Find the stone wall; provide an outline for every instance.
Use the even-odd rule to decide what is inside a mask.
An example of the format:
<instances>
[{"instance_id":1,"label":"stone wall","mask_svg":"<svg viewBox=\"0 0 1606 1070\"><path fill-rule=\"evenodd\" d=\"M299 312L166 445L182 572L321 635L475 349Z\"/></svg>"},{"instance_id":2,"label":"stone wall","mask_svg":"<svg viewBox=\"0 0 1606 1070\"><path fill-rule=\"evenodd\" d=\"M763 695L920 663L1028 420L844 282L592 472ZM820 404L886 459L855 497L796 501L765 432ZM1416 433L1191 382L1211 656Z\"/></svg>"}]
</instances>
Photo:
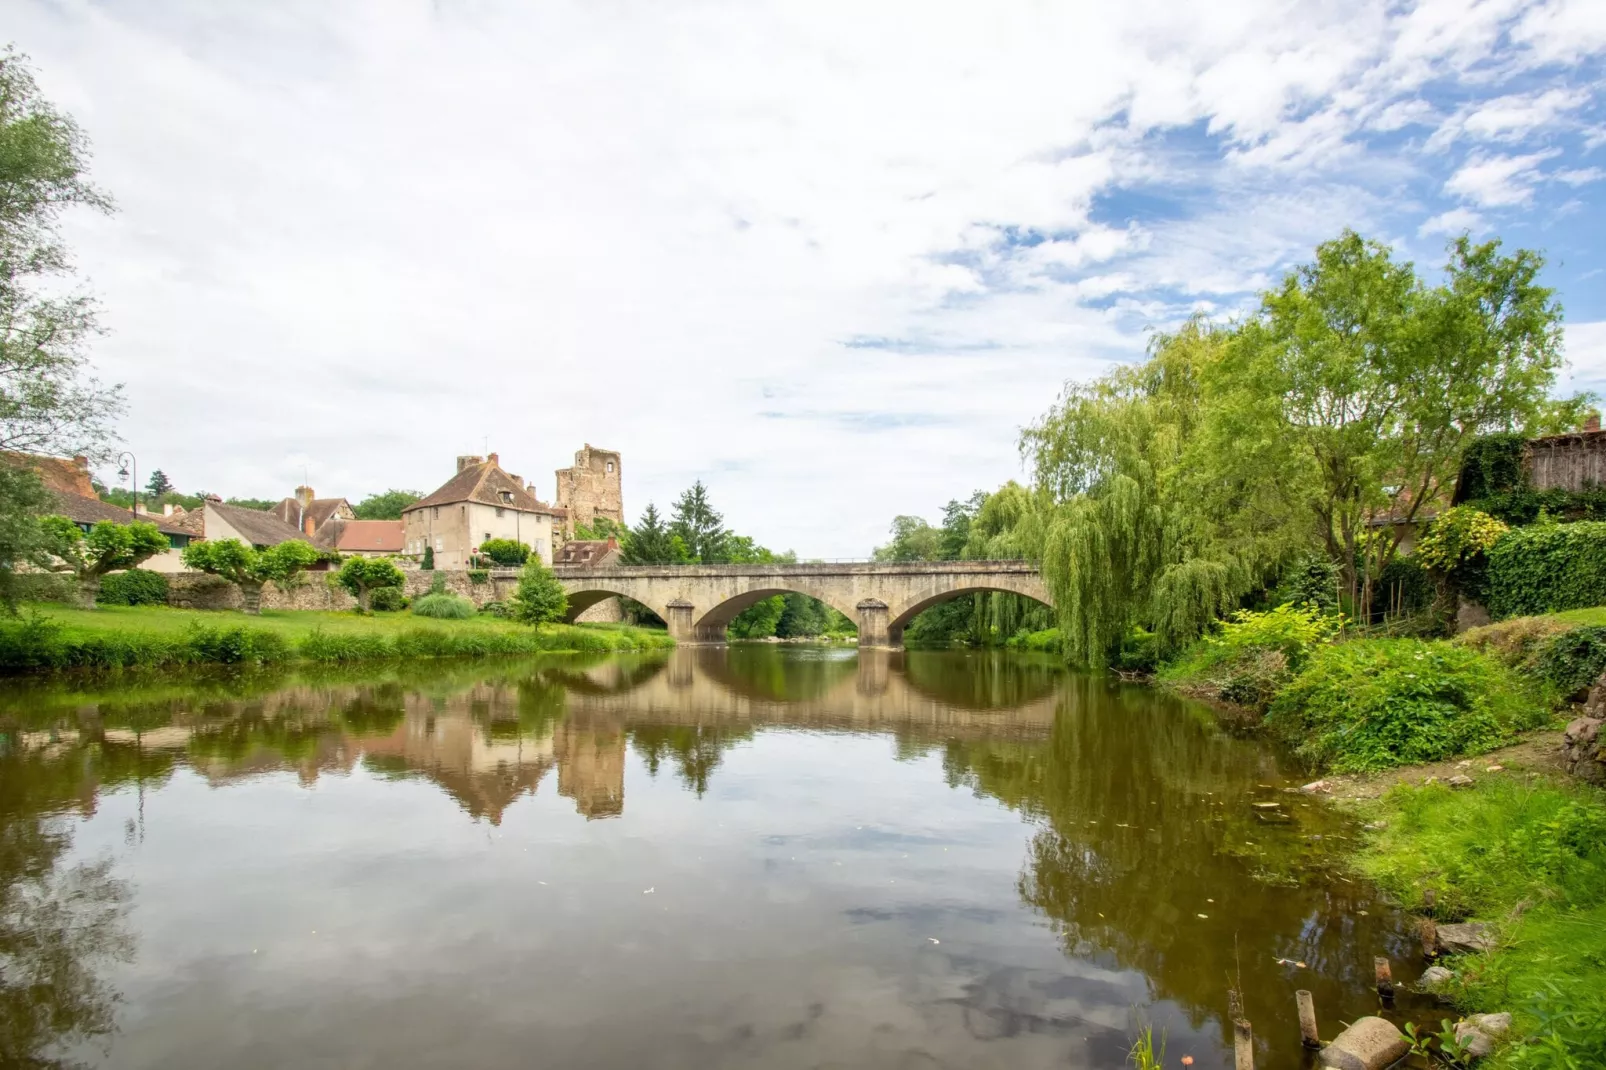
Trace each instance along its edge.
<instances>
[{"instance_id":1,"label":"stone wall","mask_svg":"<svg viewBox=\"0 0 1606 1070\"><path fill-rule=\"evenodd\" d=\"M355 609L357 603L354 597L333 583L334 572L305 572L283 589L271 583L264 590L262 607L268 609L319 610L338 611ZM475 583L465 570L406 571L405 591L410 599L428 593L437 575L445 577L445 590L467 597L479 607L493 600L508 600L516 589L518 573L512 570L491 572L485 582ZM185 572L169 576L169 604L176 607L213 610L242 608L242 600L238 588L222 579L205 573Z\"/></svg>"},{"instance_id":2,"label":"stone wall","mask_svg":"<svg viewBox=\"0 0 1606 1070\"><path fill-rule=\"evenodd\" d=\"M582 450L576 452L574 466L556 471L556 505L568 511L568 535L572 536L577 525L590 526L599 515L623 525L622 490L622 460L619 453L595 448L587 443Z\"/></svg>"}]
</instances>

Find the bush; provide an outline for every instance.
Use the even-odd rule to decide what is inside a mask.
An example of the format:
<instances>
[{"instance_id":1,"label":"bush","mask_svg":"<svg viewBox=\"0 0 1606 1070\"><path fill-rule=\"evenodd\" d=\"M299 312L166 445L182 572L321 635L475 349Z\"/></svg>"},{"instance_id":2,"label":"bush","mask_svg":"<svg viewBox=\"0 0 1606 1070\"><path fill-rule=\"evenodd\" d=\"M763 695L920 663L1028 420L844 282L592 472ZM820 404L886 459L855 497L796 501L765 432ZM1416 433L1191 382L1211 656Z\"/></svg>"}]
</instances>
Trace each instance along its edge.
<instances>
[{"instance_id":1,"label":"bush","mask_svg":"<svg viewBox=\"0 0 1606 1070\"><path fill-rule=\"evenodd\" d=\"M1581 696L1606 668L1606 627L1596 625L1577 628L1548 638L1539 645L1534 667L1536 675L1554 688L1556 693L1565 697Z\"/></svg>"},{"instance_id":2,"label":"bush","mask_svg":"<svg viewBox=\"0 0 1606 1070\"><path fill-rule=\"evenodd\" d=\"M506 602L499 600L493 600L480 607L479 613L502 619L509 619L513 617L512 607Z\"/></svg>"},{"instance_id":3,"label":"bush","mask_svg":"<svg viewBox=\"0 0 1606 1070\"><path fill-rule=\"evenodd\" d=\"M140 569L130 569L126 571L108 574L101 582L97 600L102 605L167 605L169 581L162 573Z\"/></svg>"},{"instance_id":4,"label":"bush","mask_svg":"<svg viewBox=\"0 0 1606 1070\"><path fill-rule=\"evenodd\" d=\"M338 584L359 600L360 608L373 609L372 600L375 591L388 588L401 588L405 583L405 576L389 559L355 556L346 560L337 574Z\"/></svg>"},{"instance_id":5,"label":"bush","mask_svg":"<svg viewBox=\"0 0 1606 1070\"><path fill-rule=\"evenodd\" d=\"M1337 565L1325 557L1314 554L1307 554L1297 559L1283 570L1277 587L1272 594L1273 604L1313 605L1324 610L1335 610L1338 604L1337 593L1340 571Z\"/></svg>"},{"instance_id":6,"label":"bush","mask_svg":"<svg viewBox=\"0 0 1606 1070\"><path fill-rule=\"evenodd\" d=\"M1153 673L1158 666L1159 656L1158 636L1144 628L1134 626L1122 640L1112 661L1112 668L1124 672ZM1059 629L1049 629L1053 635L1058 645Z\"/></svg>"},{"instance_id":7,"label":"bush","mask_svg":"<svg viewBox=\"0 0 1606 1070\"><path fill-rule=\"evenodd\" d=\"M1178 689L1210 695L1256 709L1264 709L1279 687L1303 669L1313 652L1336 633L1342 620L1311 605L1284 604L1266 612L1239 611L1214 634L1200 639L1161 672L1161 679Z\"/></svg>"},{"instance_id":8,"label":"bush","mask_svg":"<svg viewBox=\"0 0 1606 1070\"><path fill-rule=\"evenodd\" d=\"M479 547L479 552L490 559L498 565L506 567L522 567L528 560L532 549L527 545L511 539L497 538L487 540Z\"/></svg>"},{"instance_id":9,"label":"bush","mask_svg":"<svg viewBox=\"0 0 1606 1070\"><path fill-rule=\"evenodd\" d=\"M1340 772L1368 771L1485 751L1509 742L1518 732L1543 722L1549 705L1496 660L1457 644L1406 639L1341 642L1315 651L1307 668L1276 694L1266 721L1307 759Z\"/></svg>"},{"instance_id":10,"label":"bush","mask_svg":"<svg viewBox=\"0 0 1606 1070\"><path fill-rule=\"evenodd\" d=\"M1376 612L1379 618L1390 612L1410 616L1424 612L1432 607L1436 597L1435 585L1421 564L1413 557L1394 557L1383 570L1377 581L1374 601L1380 604Z\"/></svg>"},{"instance_id":11,"label":"bush","mask_svg":"<svg viewBox=\"0 0 1606 1070\"><path fill-rule=\"evenodd\" d=\"M469 599L450 593L432 593L419 598L413 605L412 612L417 616L436 619L470 619L476 614L475 606Z\"/></svg>"},{"instance_id":12,"label":"bush","mask_svg":"<svg viewBox=\"0 0 1606 1070\"><path fill-rule=\"evenodd\" d=\"M567 595L554 573L535 558L525 566L521 573L517 589L511 602L514 618L525 623L534 624L550 623L561 620L567 612Z\"/></svg>"},{"instance_id":13,"label":"bush","mask_svg":"<svg viewBox=\"0 0 1606 1070\"><path fill-rule=\"evenodd\" d=\"M482 585L489 582L490 578L488 570L482 569L468 569L467 574L468 578L473 585Z\"/></svg>"},{"instance_id":14,"label":"bush","mask_svg":"<svg viewBox=\"0 0 1606 1070\"><path fill-rule=\"evenodd\" d=\"M1414 556L1425 567L1447 576L1452 574L1463 564L1488 552L1510 529L1505 523L1469 505L1461 505L1447 510L1432 521L1416 546Z\"/></svg>"},{"instance_id":15,"label":"bush","mask_svg":"<svg viewBox=\"0 0 1606 1070\"><path fill-rule=\"evenodd\" d=\"M1549 524L1511 530L1488 551L1488 607L1495 618L1547 613L1606 604L1606 522L1588 521L1565 525Z\"/></svg>"},{"instance_id":16,"label":"bush","mask_svg":"<svg viewBox=\"0 0 1606 1070\"><path fill-rule=\"evenodd\" d=\"M409 602L403 588L399 586L387 586L374 589L370 595L370 608L377 612L397 612L407 609Z\"/></svg>"}]
</instances>

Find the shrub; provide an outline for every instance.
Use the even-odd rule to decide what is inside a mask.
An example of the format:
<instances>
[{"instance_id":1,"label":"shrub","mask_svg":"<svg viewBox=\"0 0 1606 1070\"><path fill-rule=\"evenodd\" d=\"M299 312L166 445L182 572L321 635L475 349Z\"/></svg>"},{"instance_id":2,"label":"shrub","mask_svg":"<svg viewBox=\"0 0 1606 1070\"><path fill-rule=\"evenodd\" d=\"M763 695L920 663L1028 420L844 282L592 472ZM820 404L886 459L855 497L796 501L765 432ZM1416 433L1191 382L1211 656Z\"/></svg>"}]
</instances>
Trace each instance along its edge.
<instances>
[{"instance_id":1,"label":"shrub","mask_svg":"<svg viewBox=\"0 0 1606 1070\"><path fill-rule=\"evenodd\" d=\"M515 619L531 625L560 621L568 610L567 595L554 573L537 559L532 559L522 570L517 589L511 603Z\"/></svg>"},{"instance_id":2,"label":"shrub","mask_svg":"<svg viewBox=\"0 0 1606 1070\"><path fill-rule=\"evenodd\" d=\"M1417 544L1414 555L1423 566L1445 575L1452 575L1458 567L1486 553L1510 530L1505 523L1467 504L1447 510L1432 522Z\"/></svg>"},{"instance_id":3,"label":"shrub","mask_svg":"<svg viewBox=\"0 0 1606 1070\"><path fill-rule=\"evenodd\" d=\"M417 616L436 619L468 619L473 617L476 612L474 605L470 600L458 595L447 593L432 593L419 598L413 605L412 612Z\"/></svg>"},{"instance_id":4,"label":"shrub","mask_svg":"<svg viewBox=\"0 0 1606 1070\"><path fill-rule=\"evenodd\" d=\"M216 662L227 664L264 664L287 660L290 655L290 647L284 637L275 632L247 629L243 627L209 627L193 625L186 631L186 642L195 656L192 660Z\"/></svg>"},{"instance_id":5,"label":"shrub","mask_svg":"<svg viewBox=\"0 0 1606 1070\"><path fill-rule=\"evenodd\" d=\"M1302 756L1340 772L1366 771L1485 751L1510 741L1517 732L1544 721L1548 705L1496 660L1457 644L1409 639L1377 639L1335 644L1315 651L1307 668L1278 692L1269 709L1268 724L1294 745Z\"/></svg>"},{"instance_id":6,"label":"shrub","mask_svg":"<svg viewBox=\"0 0 1606 1070\"><path fill-rule=\"evenodd\" d=\"M1534 667L1536 674L1563 696L1575 696L1587 690L1606 668L1606 627L1596 625L1577 628L1548 638L1539 645Z\"/></svg>"},{"instance_id":7,"label":"shrub","mask_svg":"<svg viewBox=\"0 0 1606 1070\"><path fill-rule=\"evenodd\" d=\"M1498 541L1488 553L1488 607L1495 618L1554 612L1606 604L1606 522L1588 521L1564 525L1548 524L1512 530Z\"/></svg>"},{"instance_id":8,"label":"shrub","mask_svg":"<svg viewBox=\"0 0 1606 1070\"><path fill-rule=\"evenodd\" d=\"M346 560L337 574L339 585L357 598L361 609L366 610L372 608L371 601L375 591L387 588L401 588L405 583L405 576L389 559L354 556Z\"/></svg>"},{"instance_id":9,"label":"shrub","mask_svg":"<svg viewBox=\"0 0 1606 1070\"><path fill-rule=\"evenodd\" d=\"M399 586L387 586L374 589L370 595L370 608L377 612L397 612L407 609L409 601L403 588Z\"/></svg>"},{"instance_id":10,"label":"shrub","mask_svg":"<svg viewBox=\"0 0 1606 1070\"><path fill-rule=\"evenodd\" d=\"M1239 611L1214 634L1200 639L1161 672L1162 680L1180 689L1211 695L1257 709L1266 707L1279 686L1302 670L1314 650L1336 634L1342 618L1325 614L1314 606L1285 604L1266 612Z\"/></svg>"},{"instance_id":11,"label":"shrub","mask_svg":"<svg viewBox=\"0 0 1606 1070\"><path fill-rule=\"evenodd\" d=\"M479 613L502 619L511 619L513 615L511 606L506 602L499 600L493 600L480 607Z\"/></svg>"},{"instance_id":12,"label":"shrub","mask_svg":"<svg viewBox=\"0 0 1606 1070\"><path fill-rule=\"evenodd\" d=\"M472 585L482 585L488 582L490 578L488 570L480 569L468 569L467 575Z\"/></svg>"},{"instance_id":13,"label":"shrub","mask_svg":"<svg viewBox=\"0 0 1606 1070\"><path fill-rule=\"evenodd\" d=\"M167 605L169 581L162 573L140 569L131 569L126 571L109 574L101 581L97 601L104 605Z\"/></svg>"},{"instance_id":14,"label":"shrub","mask_svg":"<svg viewBox=\"0 0 1606 1070\"><path fill-rule=\"evenodd\" d=\"M1273 604L1313 605L1325 610L1337 609L1337 590L1340 571L1337 565L1325 557L1314 554L1307 554L1295 560L1282 572L1278 586L1272 594Z\"/></svg>"},{"instance_id":15,"label":"shrub","mask_svg":"<svg viewBox=\"0 0 1606 1070\"><path fill-rule=\"evenodd\" d=\"M1413 557L1395 557L1383 570L1377 581L1375 600L1381 604L1378 610L1379 616L1390 612L1411 616L1432 608L1436 594L1434 584L1421 564Z\"/></svg>"},{"instance_id":16,"label":"shrub","mask_svg":"<svg viewBox=\"0 0 1606 1070\"><path fill-rule=\"evenodd\" d=\"M421 570L434 570L435 565L434 560L434 551L432 545L426 545L424 549L422 560L420 566Z\"/></svg>"},{"instance_id":17,"label":"shrub","mask_svg":"<svg viewBox=\"0 0 1606 1070\"><path fill-rule=\"evenodd\" d=\"M1122 640L1112 661L1112 667L1120 671L1129 672L1152 673L1158 665L1159 655L1158 636L1144 628L1134 626ZM1059 649L1059 629L1049 629L1055 640L1055 650Z\"/></svg>"},{"instance_id":18,"label":"shrub","mask_svg":"<svg viewBox=\"0 0 1606 1070\"><path fill-rule=\"evenodd\" d=\"M497 564L506 567L520 567L524 565L532 552L527 544L510 539L496 538L487 540L479 547L479 552Z\"/></svg>"}]
</instances>

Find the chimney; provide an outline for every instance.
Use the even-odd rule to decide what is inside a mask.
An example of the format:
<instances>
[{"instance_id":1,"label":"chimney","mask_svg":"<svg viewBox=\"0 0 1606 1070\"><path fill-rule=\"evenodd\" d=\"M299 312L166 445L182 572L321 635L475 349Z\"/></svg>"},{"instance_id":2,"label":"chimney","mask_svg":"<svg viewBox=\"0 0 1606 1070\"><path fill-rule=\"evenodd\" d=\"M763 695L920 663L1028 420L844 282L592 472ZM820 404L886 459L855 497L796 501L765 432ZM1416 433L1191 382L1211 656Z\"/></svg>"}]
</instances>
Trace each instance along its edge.
<instances>
[{"instance_id":1,"label":"chimney","mask_svg":"<svg viewBox=\"0 0 1606 1070\"><path fill-rule=\"evenodd\" d=\"M484 463L484 458L476 455L459 455L457 458L457 471L460 472L470 467L476 466Z\"/></svg>"},{"instance_id":2,"label":"chimney","mask_svg":"<svg viewBox=\"0 0 1606 1070\"><path fill-rule=\"evenodd\" d=\"M164 503L163 508L163 517L172 517L174 509L172 503Z\"/></svg>"},{"instance_id":3,"label":"chimney","mask_svg":"<svg viewBox=\"0 0 1606 1070\"><path fill-rule=\"evenodd\" d=\"M303 515L303 530L304 534L310 537L314 534L314 518L309 514Z\"/></svg>"},{"instance_id":4,"label":"chimney","mask_svg":"<svg viewBox=\"0 0 1606 1070\"><path fill-rule=\"evenodd\" d=\"M314 500L315 494L313 489L309 486L298 486L295 490L295 497L304 509L308 505Z\"/></svg>"},{"instance_id":5,"label":"chimney","mask_svg":"<svg viewBox=\"0 0 1606 1070\"><path fill-rule=\"evenodd\" d=\"M1599 412L1590 412L1585 421L1582 430L1585 432L1599 432L1601 429L1601 418Z\"/></svg>"},{"instance_id":6,"label":"chimney","mask_svg":"<svg viewBox=\"0 0 1606 1070\"><path fill-rule=\"evenodd\" d=\"M499 456L497 452L492 452L487 456L488 463L494 466L499 466Z\"/></svg>"}]
</instances>

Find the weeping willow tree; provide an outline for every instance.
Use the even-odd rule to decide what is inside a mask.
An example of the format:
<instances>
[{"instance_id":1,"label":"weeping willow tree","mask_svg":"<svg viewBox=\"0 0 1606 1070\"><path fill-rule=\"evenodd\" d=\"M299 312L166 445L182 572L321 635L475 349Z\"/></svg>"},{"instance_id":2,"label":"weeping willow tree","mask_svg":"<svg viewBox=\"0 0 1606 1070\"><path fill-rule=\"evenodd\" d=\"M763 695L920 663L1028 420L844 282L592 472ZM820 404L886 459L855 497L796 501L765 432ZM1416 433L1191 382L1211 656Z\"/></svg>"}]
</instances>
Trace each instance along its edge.
<instances>
[{"instance_id":1,"label":"weeping willow tree","mask_svg":"<svg viewBox=\"0 0 1606 1070\"><path fill-rule=\"evenodd\" d=\"M1054 598L1067 657L1084 664L1099 665L1136 623L1153 628L1163 649L1173 649L1199 635L1215 619L1232 608L1255 583L1259 562L1245 557L1210 514L1189 454L1202 428L1201 377L1229 343L1230 332L1195 319L1175 333L1155 337L1146 362L1117 369L1086 384L1071 384L1045 417L1022 434L1022 449L1033 467L1037 518L1025 529L1040 541L1043 576Z\"/></svg>"}]
</instances>

